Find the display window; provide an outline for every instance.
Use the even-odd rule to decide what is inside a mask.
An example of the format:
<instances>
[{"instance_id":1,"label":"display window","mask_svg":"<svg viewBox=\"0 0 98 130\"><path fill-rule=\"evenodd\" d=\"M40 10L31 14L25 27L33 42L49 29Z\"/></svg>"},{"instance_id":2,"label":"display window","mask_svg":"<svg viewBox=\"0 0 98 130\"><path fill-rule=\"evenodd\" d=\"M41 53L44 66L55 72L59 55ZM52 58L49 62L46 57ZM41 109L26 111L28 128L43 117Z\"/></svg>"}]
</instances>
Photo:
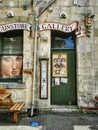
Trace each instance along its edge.
<instances>
[{"instance_id":1,"label":"display window","mask_svg":"<svg viewBox=\"0 0 98 130\"><path fill-rule=\"evenodd\" d=\"M17 82L21 83L22 81L22 75L23 59L23 31L21 30L13 30L15 31L10 31L3 33L0 34L0 81L3 82Z\"/></svg>"}]
</instances>

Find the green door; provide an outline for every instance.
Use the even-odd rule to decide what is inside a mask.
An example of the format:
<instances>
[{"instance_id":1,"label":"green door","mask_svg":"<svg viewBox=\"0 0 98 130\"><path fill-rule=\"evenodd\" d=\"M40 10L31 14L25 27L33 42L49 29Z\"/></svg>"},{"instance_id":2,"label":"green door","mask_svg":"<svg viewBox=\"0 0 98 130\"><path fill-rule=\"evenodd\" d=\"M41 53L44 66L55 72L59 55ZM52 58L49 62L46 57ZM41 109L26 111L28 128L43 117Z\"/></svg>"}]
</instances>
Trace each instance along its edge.
<instances>
[{"instance_id":1,"label":"green door","mask_svg":"<svg viewBox=\"0 0 98 130\"><path fill-rule=\"evenodd\" d=\"M75 47L68 47L68 46L62 49L63 48L52 48L51 51L51 105L76 105L77 103L76 85L76 56Z\"/></svg>"}]
</instances>

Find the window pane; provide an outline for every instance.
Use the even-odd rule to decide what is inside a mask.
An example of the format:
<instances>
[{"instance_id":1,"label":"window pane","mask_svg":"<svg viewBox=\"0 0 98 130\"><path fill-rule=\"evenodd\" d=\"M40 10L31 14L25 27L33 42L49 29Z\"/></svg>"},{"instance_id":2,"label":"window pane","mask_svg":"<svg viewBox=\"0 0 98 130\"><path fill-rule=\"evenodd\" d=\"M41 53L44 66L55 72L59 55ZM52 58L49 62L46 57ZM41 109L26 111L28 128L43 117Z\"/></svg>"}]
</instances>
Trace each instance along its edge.
<instances>
[{"instance_id":1,"label":"window pane","mask_svg":"<svg viewBox=\"0 0 98 130\"><path fill-rule=\"evenodd\" d=\"M1 71L0 69L1 72L0 81L5 82L13 82L13 81L17 82L20 81L18 82L22 81L22 75L23 59L23 33L20 33L23 31L11 31L7 32L1 35L0 40L0 48L1 46L0 55L0 60L1 62L0 67Z\"/></svg>"},{"instance_id":2,"label":"window pane","mask_svg":"<svg viewBox=\"0 0 98 130\"><path fill-rule=\"evenodd\" d=\"M54 37L52 39L52 48L60 48L58 49L62 48L66 48L66 49L70 48L70 49L74 48L74 41L72 36L70 36L66 38Z\"/></svg>"},{"instance_id":3,"label":"window pane","mask_svg":"<svg viewBox=\"0 0 98 130\"><path fill-rule=\"evenodd\" d=\"M4 37L3 40L2 50L2 54L20 54L18 53L22 54L22 37L16 36L18 37L12 37L8 38Z\"/></svg>"}]
</instances>

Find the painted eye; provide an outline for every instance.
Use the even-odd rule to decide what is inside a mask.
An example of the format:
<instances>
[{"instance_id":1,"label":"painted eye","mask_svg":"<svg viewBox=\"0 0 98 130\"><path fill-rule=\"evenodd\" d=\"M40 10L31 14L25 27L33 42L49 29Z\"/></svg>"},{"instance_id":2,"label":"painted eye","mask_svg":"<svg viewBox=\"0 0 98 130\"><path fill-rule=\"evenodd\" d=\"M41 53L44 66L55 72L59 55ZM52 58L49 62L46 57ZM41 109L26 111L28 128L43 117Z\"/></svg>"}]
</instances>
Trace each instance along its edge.
<instances>
[{"instance_id":1,"label":"painted eye","mask_svg":"<svg viewBox=\"0 0 98 130\"><path fill-rule=\"evenodd\" d=\"M11 60L11 58L9 57L4 57L3 60L7 62L10 62Z\"/></svg>"},{"instance_id":2,"label":"painted eye","mask_svg":"<svg viewBox=\"0 0 98 130\"><path fill-rule=\"evenodd\" d=\"M22 60L22 57L17 57L16 61L17 60L19 62L23 61Z\"/></svg>"}]
</instances>

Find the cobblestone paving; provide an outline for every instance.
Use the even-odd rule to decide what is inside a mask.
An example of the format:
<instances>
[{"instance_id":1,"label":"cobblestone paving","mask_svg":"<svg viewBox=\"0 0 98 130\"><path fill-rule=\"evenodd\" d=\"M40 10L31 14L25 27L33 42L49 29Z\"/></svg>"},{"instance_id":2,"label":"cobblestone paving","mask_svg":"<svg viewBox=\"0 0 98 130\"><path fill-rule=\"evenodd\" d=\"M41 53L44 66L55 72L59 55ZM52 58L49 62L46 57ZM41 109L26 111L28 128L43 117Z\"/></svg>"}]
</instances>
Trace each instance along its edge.
<instances>
[{"instance_id":1,"label":"cobblestone paving","mask_svg":"<svg viewBox=\"0 0 98 130\"><path fill-rule=\"evenodd\" d=\"M46 113L40 113L32 117L28 116L28 114L21 114L20 112L19 116L19 120L18 123L13 123L12 117L13 116L8 113L9 114L0 114L0 126L25 126L25 128L29 126L32 127L30 126L31 122L35 121L39 122L40 126L42 126L42 130L98 130L98 115L96 114L78 114L57 112L46 112L48 113L44 112ZM0 130L2 130L1 127ZM28 128L27 130L29 130Z\"/></svg>"}]
</instances>

